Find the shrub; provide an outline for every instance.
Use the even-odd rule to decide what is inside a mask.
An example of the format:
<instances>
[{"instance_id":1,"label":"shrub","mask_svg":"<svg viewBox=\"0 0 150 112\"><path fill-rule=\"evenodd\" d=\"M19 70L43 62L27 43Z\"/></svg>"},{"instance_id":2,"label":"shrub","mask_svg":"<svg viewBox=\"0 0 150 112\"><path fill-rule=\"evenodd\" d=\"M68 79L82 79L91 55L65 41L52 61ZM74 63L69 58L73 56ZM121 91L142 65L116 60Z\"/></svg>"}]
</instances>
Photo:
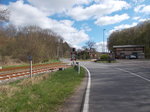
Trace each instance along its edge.
<instances>
[{"instance_id":1,"label":"shrub","mask_svg":"<svg viewBox=\"0 0 150 112\"><path fill-rule=\"evenodd\" d=\"M101 60L107 60L111 57L107 54L102 54L100 57Z\"/></svg>"}]
</instances>

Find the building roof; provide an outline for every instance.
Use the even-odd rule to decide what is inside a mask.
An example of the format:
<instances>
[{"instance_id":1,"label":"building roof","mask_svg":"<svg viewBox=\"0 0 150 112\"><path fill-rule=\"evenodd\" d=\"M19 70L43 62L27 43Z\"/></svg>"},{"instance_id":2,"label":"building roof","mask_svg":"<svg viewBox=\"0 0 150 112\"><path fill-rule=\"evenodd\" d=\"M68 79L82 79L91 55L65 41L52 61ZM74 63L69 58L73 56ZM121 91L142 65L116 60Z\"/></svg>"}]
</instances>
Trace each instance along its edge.
<instances>
[{"instance_id":1,"label":"building roof","mask_svg":"<svg viewBox=\"0 0 150 112\"><path fill-rule=\"evenodd\" d=\"M113 46L113 48L127 48L140 47L144 47L144 45L119 45L117 46Z\"/></svg>"}]
</instances>

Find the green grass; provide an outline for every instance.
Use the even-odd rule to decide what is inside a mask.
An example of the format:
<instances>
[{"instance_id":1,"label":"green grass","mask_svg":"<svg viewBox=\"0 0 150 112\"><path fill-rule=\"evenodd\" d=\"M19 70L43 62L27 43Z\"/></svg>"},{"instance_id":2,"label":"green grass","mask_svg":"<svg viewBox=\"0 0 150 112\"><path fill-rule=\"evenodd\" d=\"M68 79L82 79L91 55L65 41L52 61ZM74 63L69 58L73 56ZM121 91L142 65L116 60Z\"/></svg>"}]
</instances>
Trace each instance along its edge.
<instances>
[{"instance_id":1,"label":"green grass","mask_svg":"<svg viewBox=\"0 0 150 112\"><path fill-rule=\"evenodd\" d=\"M3 70L5 68L11 68L18 67L22 67L29 66L29 64L25 64L21 65L10 65L2 66Z\"/></svg>"},{"instance_id":2,"label":"green grass","mask_svg":"<svg viewBox=\"0 0 150 112\"><path fill-rule=\"evenodd\" d=\"M24 64L20 65L10 65L2 66L3 70L4 68L8 68L21 67L25 67L30 65L28 64ZM47 64L61 62L58 60L49 60L48 62L40 63L32 64L35 65Z\"/></svg>"},{"instance_id":3,"label":"green grass","mask_svg":"<svg viewBox=\"0 0 150 112\"><path fill-rule=\"evenodd\" d=\"M28 86L17 85L20 82L8 84L10 85L12 89L14 87L19 89L19 91L16 91L11 97L4 93L0 92L0 112L57 112L59 107L64 103L65 99L69 97L74 91L77 86L80 85L80 84L83 79L85 75L85 71L82 67L81 69L81 73L79 75L76 70L72 68L69 68L63 71L58 71L51 74L50 75L47 79L41 81L37 84L32 84ZM1 89L1 85L0 87Z\"/></svg>"},{"instance_id":4,"label":"green grass","mask_svg":"<svg viewBox=\"0 0 150 112\"><path fill-rule=\"evenodd\" d=\"M97 63L110 63L107 61L97 61ZM111 61L111 63L116 63L116 61Z\"/></svg>"}]
</instances>

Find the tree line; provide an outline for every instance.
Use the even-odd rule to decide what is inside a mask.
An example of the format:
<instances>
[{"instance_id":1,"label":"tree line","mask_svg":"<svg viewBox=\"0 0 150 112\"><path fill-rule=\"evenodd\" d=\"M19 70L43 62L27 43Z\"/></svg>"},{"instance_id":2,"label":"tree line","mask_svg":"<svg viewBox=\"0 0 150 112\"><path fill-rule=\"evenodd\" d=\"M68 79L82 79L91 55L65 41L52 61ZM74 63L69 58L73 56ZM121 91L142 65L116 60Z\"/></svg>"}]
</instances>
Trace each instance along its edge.
<instances>
[{"instance_id":1,"label":"tree line","mask_svg":"<svg viewBox=\"0 0 150 112\"><path fill-rule=\"evenodd\" d=\"M35 63L44 62L45 62L51 59L57 59L60 57L66 57L70 55L70 47L68 43L63 41L63 39L58 35L51 30L49 29L42 29L38 27L34 26L25 27L17 28L11 25L3 27L1 25L0 30L0 53L1 61L4 61L5 57L8 56L14 59L18 59L24 62L28 61L28 56L32 56Z\"/></svg>"},{"instance_id":2,"label":"tree line","mask_svg":"<svg viewBox=\"0 0 150 112\"><path fill-rule=\"evenodd\" d=\"M112 33L109 37L108 42L108 46L109 50L113 51L113 46L116 45L144 45L145 47L145 54L146 58L150 58L150 20L148 20L146 21L141 23L134 27L129 28L121 30L122 31L116 31Z\"/></svg>"},{"instance_id":3,"label":"tree line","mask_svg":"<svg viewBox=\"0 0 150 112\"><path fill-rule=\"evenodd\" d=\"M0 61L1 63L5 63L6 57L10 57L9 58L21 60L21 61L26 62L28 61L28 57L31 56L33 57L33 61L36 63L43 62L45 62L51 59L57 59L60 57L70 57L70 49L71 49L68 43L63 40L61 36L53 32L52 30L48 29L41 29L40 27L34 26L20 27L16 27L12 25L7 25L9 21L9 10L7 9L0 8Z\"/></svg>"}]
</instances>

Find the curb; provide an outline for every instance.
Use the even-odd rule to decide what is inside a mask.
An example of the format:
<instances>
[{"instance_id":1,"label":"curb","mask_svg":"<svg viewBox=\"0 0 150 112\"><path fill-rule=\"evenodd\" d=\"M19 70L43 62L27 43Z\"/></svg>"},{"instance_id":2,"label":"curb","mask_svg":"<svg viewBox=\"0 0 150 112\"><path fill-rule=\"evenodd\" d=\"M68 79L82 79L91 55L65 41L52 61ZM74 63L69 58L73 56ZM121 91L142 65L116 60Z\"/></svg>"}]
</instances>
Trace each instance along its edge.
<instances>
[{"instance_id":1,"label":"curb","mask_svg":"<svg viewBox=\"0 0 150 112\"><path fill-rule=\"evenodd\" d=\"M86 69L82 66L86 71L86 85L85 90L83 94L82 103L81 102L80 112L83 112L85 100L86 93L87 89L88 79L88 73Z\"/></svg>"}]
</instances>

